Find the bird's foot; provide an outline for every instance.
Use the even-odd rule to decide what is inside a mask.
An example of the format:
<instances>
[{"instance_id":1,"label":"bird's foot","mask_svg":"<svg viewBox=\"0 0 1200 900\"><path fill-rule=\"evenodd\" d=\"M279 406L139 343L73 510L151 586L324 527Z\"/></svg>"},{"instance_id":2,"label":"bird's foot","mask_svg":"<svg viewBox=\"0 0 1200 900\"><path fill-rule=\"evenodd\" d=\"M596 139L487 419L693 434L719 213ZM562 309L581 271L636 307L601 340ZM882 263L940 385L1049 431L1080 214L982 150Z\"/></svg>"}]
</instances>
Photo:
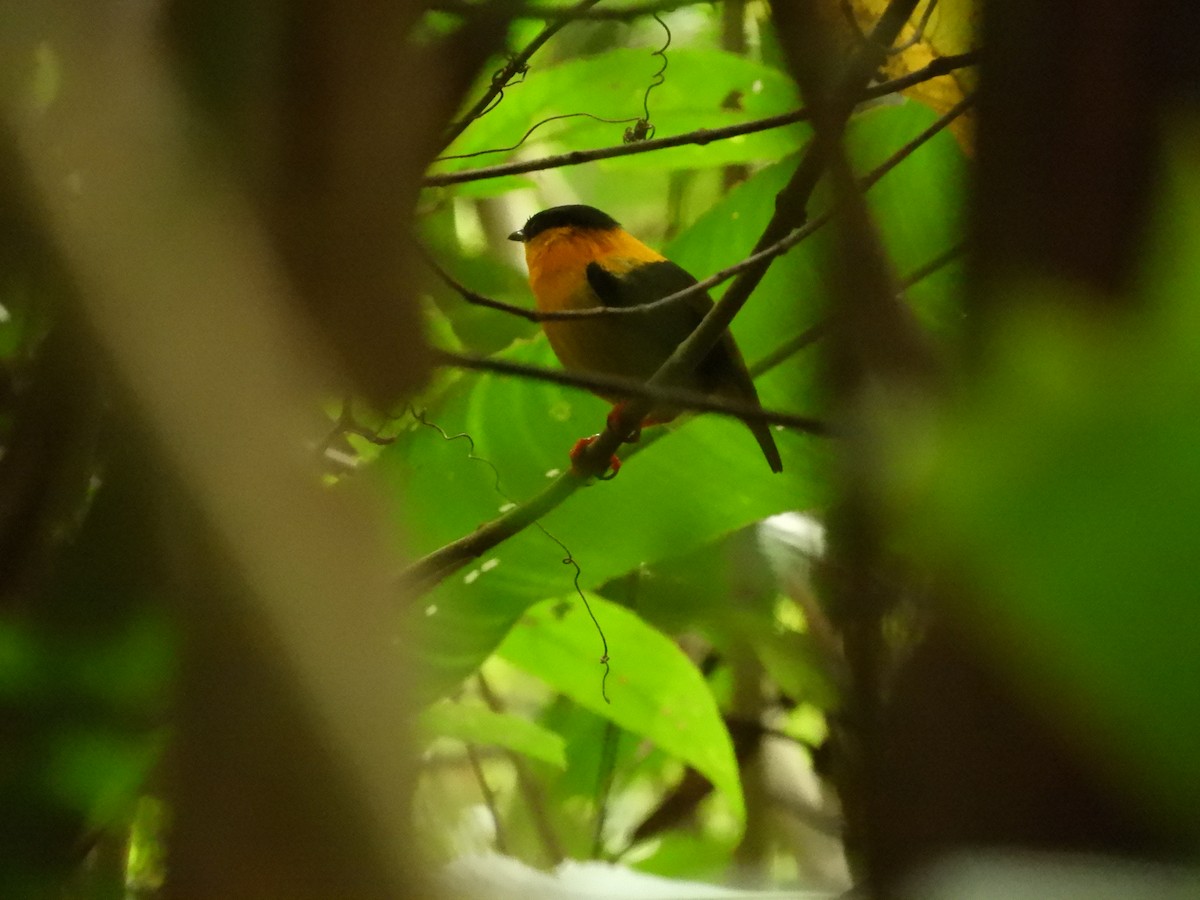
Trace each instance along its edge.
<instances>
[{"instance_id":1,"label":"bird's foot","mask_svg":"<svg viewBox=\"0 0 1200 900\"><path fill-rule=\"evenodd\" d=\"M580 470L579 463L580 458L597 439L599 435L579 439L569 453L572 464L572 471L582 478L585 474ZM606 472L597 476L600 480L610 480L617 475L622 465L619 459L614 453L610 458Z\"/></svg>"},{"instance_id":2,"label":"bird's foot","mask_svg":"<svg viewBox=\"0 0 1200 900\"><path fill-rule=\"evenodd\" d=\"M609 413L606 419L606 424L608 429L615 432L621 431L623 426L621 420L623 418L626 405L623 401L615 405ZM629 443L635 443L640 441L641 433L641 427L640 425L624 438L624 442Z\"/></svg>"}]
</instances>

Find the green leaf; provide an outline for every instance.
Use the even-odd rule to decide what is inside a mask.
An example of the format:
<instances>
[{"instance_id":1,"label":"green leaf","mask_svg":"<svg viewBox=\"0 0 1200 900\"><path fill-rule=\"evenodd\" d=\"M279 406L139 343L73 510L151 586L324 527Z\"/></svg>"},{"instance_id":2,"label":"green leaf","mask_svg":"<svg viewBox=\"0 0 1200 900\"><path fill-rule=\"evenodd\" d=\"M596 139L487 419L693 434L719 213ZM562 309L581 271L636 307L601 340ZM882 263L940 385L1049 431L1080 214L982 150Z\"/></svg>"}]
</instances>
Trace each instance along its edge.
<instances>
[{"instance_id":1,"label":"green leaf","mask_svg":"<svg viewBox=\"0 0 1200 900\"><path fill-rule=\"evenodd\" d=\"M646 49L618 48L599 55L571 60L545 68L534 65L524 81L505 90L504 98L493 110L473 123L447 152L452 155L514 147L532 126L550 117L579 112L614 120L635 119L642 116L644 94L662 63ZM680 48L669 51L669 63L664 82L650 93L650 116L658 137L729 125L790 111L799 105L797 92L790 78L781 71L720 50ZM797 150L808 131L801 125L697 146L691 146L604 162L604 167L701 168L772 159ZM519 150L523 157L620 144L629 122L606 124L580 116L546 123L533 132ZM453 171L504 162L516 151L503 151L477 157L435 163L434 172Z\"/></svg>"},{"instance_id":2,"label":"green leaf","mask_svg":"<svg viewBox=\"0 0 1200 900\"><path fill-rule=\"evenodd\" d=\"M526 611L497 650L499 656L542 679L586 709L610 719L625 730L654 742L660 749L700 771L725 795L739 821L744 821L744 804L733 745L716 704L700 672L676 644L626 609L592 594L588 600L607 640L612 670L607 682L608 704L601 693L600 638L586 610L577 598L545 601Z\"/></svg>"},{"instance_id":3,"label":"green leaf","mask_svg":"<svg viewBox=\"0 0 1200 900\"><path fill-rule=\"evenodd\" d=\"M474 744L499 746L541 761L559 769L566 768L564 740L560 735L536 723L514 715L496 712L479 703L461 703L443 700L425 709L420 716L420 728L428 737L448 737Z\"/></svg>"},{"instance_id":4,"label":"green leaf","mask_svg":"<svg viewBox=\"0 0 1200 900\"><path fill-rule=\"evenodd\" d=\"M1118 318L1110 298L1079 297L1077 286L1014 280L1003 287L1015 298L1008 318L999 323L984 368L958 402L925 421L898 423L880 459L888 459L893 502L916 556L949 572L962 585L963 612L981 641L1034 700L1134 795L1147 796L1200 827L1200 623L1195 600L1200 571L1195 511L1200 508L1200 419L1195 412L1200 389L1200 322L1194 302L1200 283L1194 240L1200 231L1200 170L1173 178L1151 243L1154 254L1134 307L1149 311Z\"/></svg>"},{"instance_id":5,"label":"green leaf","mask_svg":"<svg viewBox=\"0 0 1200 900\"><path fill-rule=\"evenodd\" d=\"M777 477L769 472L744 424L715 416L698 416L662 429L648 429L640 448L623 454L626 463L618 479L582 490L545 518L544 525L582 566L582 586L592 589L645 563L681 556L775 512L823 506L826 441L787 431L777 433L786 471ZM609 405L584 391L496 375L465 376L428 414L447 434L470 434L477 460L464 439L449 443L431 428L416 428L380 455L379 463L414 537L410 552L424 553L471 532L507 504L531 496L568 465L567 450L580 438L602 430ZM531 527L454 576L421 602L418 651L425 664L425 687L433 696L452 687L484 661L526 606L570 590L574 571L560 562L568 554L547 535ZM775 262L732 330L751 363L822 317L825 288L819 274L829 237L822 232ZM918 181L928 189L917 196L896 188L872 197L904 270L936 256L949 245L960 198L948 187L936 190L929 185L956 184L952 172L963 160L952 138L949 143L923 149L904 163L922 171ZM787 162L762 170L731 193L668 246L667 253L700 278L743 257L751 249L795 163ZM767 406L812 413L817 404L817 349L809 349L759 380L760 395ZM879 156L894 151L931 121L925 108L913 104L876 110L854 127L857 152ZM500 357L554 368L558 366L542 336L507 348Z\"/></svg>"},{"instance_id":6,"label":"green leaf","mask_svg":"<svg viewBox=\"0 0 1200 900\"><path fill-rule=\"evenodd\" d=\"M619 478L580 490L541 522L553 538L534 526L515 536L447 580L423 600L413 625L421 636L416 649L425 664L425 686L434 696L454 686L487 657L523 610L539 600L571 590L574 574L560 540L581 567L581 584L592 588L644 563L706 545L721 535L785 509L814 505L822 438L780 433L785 474L773 475L743 424L711 416L695 418L670 430L648 431L640 448L629 452ZM566 453L577 439L602 429L609 406L588 394L544 383L488 375L460 382L430 416L447 434L469 434L474 441L475 459L465 439L449 442L431 428L417 428L380 454L378 466L394 488L413 533L412 552L424 553L473 531L479 524L495 517L508 502L532 495L570 464ZM512 347L504 356L547 366L555 365L545 341Z\"/></svg>"},{"instance_id":7,"label":"green leaf","mask_svg":"<svg viewBox=\"0 0 1200 900\"><path fill-rule=\"evenodd\" d=\"M966 233L965 202L968 167L962 148L946 128L915 151L866 193L868 205L897 277L902 278L962 242ZM938 115L922 104L908 100L900 105L875 107L852 119L847 135L847 147L858 174L866 174L902 148L936 120ZM955 334L962 318L961 293L962 267L958 264L938 272L905 293L923 323L937 332Z\"/></svg>"}]
</instances>

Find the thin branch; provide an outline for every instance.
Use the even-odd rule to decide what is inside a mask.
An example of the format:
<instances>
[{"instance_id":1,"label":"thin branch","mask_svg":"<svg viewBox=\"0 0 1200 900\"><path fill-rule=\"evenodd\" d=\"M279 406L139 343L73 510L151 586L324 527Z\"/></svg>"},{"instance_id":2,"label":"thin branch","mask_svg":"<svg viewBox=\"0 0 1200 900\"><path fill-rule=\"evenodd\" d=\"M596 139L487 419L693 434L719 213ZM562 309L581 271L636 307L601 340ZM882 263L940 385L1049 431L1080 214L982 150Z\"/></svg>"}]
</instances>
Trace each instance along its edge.
<instances>
[{"instance_id":1,"label":"thin branch","mask_svg":"<svg viewBox=\"0 0 1200 900\"><path fill-rule=\"evenodd\" d=\"M507 303L484 296L470 289L453 277L437 262L426 248L418 244L416 248L422 259L441 280L470 304L498 310L534 322L543 321L546 314L536 310Z\"/></svg>"},{"instance_id":2,"label":"thin branch","mask_svg":"<svg viewBox=\"0 0 1200 900\"><path fill-rule=\"evenodd\" d=\"M472 122L487 112L509 83L516 75L526 70L530 59L543 45L571 20L567 17L563 17L549 23L523 50L512 56L506 64L493 75L489 87L461 119L449 126L443 140L444 146L448 146L461 135ZM581 0L576 6L571 8L570 12L582 12L595 5L600 0Z\"/></svg>"},{"instance_id":3,"label":"thin branch","mask_svg":"<svg viewBox=\"0 0 1200 900\"><path fill-rule=\"evenodd\" d=\"M940 270L963 254L965 250L965 243L958 243L916 269L902 280L899 285L899 291L904 292L926 278Z\"/></svg>"},{"instance_id":4,"label":"thin branch","mask_svg":"<svg viewBox=\"0 0 1200 900\"><path fill-rule=\"evenodd\" d=\"M786 126L811 119L812 111L806 107L792 112L715 129L700 129L682 134L638 142L554 155L535 160L520 161L427 176L422 183L424 187L440 187L579 164L688 145L700 145ZM862 90L857 98L856 103L897 93L915 85L978 63L979 51L972 51L961 55L941 57L915 72Z\"/></svg>"},{"instance_id":5,"label":"thin branch","mask_svg":"<svg viewBox=\"0 0 1200 900\"><path fill-rule=\"evenodd\" d=\"M752 377L757 377L775 368L794 355L827 335L829 331L829 320L822 320L811 326L773 351L750 367Z\"/></svg>"},{"instance_id":6,"label":"thin branch","mask_svg":"<svg viewBox=\"0 0 1200 900\"><path fill-rule=\"evenodd\" d=\"M540 789L520 755L505 747L503 752L513 767L517 778L517 786L528 808L531 818L548 857L552 863L559 864L566 858L566 854L558 838L546 809L546 805ZM494 692L482 672L477 672L476 679L481 696L492 712L501 713L505 712L503 703Z\"/></svg>"},{"instance_id":7,"label":"thin branch","mask_svg":"<svg viewBox=\"0 0 1200 900\"><path fill-rule=\"evenodd\" d=\"M495 840L495 848L502 854L508 854L508 845L495 794L485 776L477 747L471 741L464 744L471 769L478 784L486 807L493 821Z\"/></svg>"},{"instance_id":8,"label":"thin branch","mask_svg":"<svg viewBox=\"0 0 1200 900\"><path fill-rule=\"evenodd\" d=\"M488 371L589 390L607 395L643 399L657 406L665 405L685 411L708 412L729 416L745 422L762 422L790 427L813 435L828 436L830 432L826 424L814 418L779 411L765 410L757 406L730 398L718 397L691 390L661 386L651 386L640 380L596 373L551 369L499 359L476 357L450 351L437 351L437 362L442 365L481 371Z\"/></svg>"},{"instance_id":9,"label":"thin branch","mask_svg":"<svg viewBox=\"0 0 1200 900\"><path fill-rule=\"evenodd\" d=\"M532 524L554 509L587 483L586 479L568 471L555 479L537 495L516 506L467 535L440 547L416 561L398 575L397 583L402 589L401 595L412 602L457 570Z\"/></svg>"},{"instance_id":10,"label":"thin branch","mask_svg":"<svg viewBox=\"0 0 1200 900\"><path fill-rule=\"evenodd\" d=\"M775 368L797 353L829 334L832 322L827 318L816 323L751 365L749 369L753 377L757 378ZM899 283L899 295L903 293L915 285L936 272L961 255L964 250L964 244L957 244L914 270Z\"/></svg>"},{"instance_id":11,"label":"thin branch","mask_svg":"<svg viewBox=\"0 0 1200 900\"><path fill-rule=\"evenodd\" d=\"M538 19L546 21L566 21L581 20L604 21L626 21L688 7L709 4L713 0L654 0L649 2L612 9L572 9L536 4L525 4L514 11L513 17L519 19ZM456 0L438 0L430 5L430 9L457 15L469 15L476 10L476 5Z\"/></svg>"},{"instance_id":12,"label":"thin branch","mask_svg":"<svg viewBox=\"0 0 1200 900\"><path fill-rule=\"evenodd\" d=\"M938 4L938 0L929 0L919 22L910 37L902 43L887 49L887 55L892 56L900 54L914 46L923 39L925 30Z\"/></svg>"}]
</instances>

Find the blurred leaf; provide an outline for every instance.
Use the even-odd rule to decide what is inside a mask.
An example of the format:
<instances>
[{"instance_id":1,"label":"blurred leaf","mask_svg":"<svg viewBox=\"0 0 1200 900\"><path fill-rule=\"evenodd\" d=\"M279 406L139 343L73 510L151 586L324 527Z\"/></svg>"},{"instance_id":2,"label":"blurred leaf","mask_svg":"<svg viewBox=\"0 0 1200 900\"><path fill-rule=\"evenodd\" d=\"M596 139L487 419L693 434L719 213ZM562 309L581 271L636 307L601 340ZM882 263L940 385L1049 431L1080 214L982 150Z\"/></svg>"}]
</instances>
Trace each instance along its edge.
<instances>
[{"instance_id":1,"label":"blurred leaf","mask_svg":"<svg viewBox=\"0 0 1200 900\"><path fill-rule=\"evenodd\" d=\"M660 749L700 771L725 795L740 822L744 817L744 803L732 744L718 709L699 671L673 642L624 608L593 595L588 599L608 641L612 670L606 686L611 703L606 703L601 693L600 638L588 614L577 599L545 601L525 612L496 652L515 665L538 676L582 706L617 723L627 731L653 741Z\"/></svg>"},{"instance_id":2,"label":"blurred leaf","mask_svg":"<svg viewBox=\"0 0 1200 900\"><path fill-rule=\"evenodd\" d=\"M919 4L899 36L898 46L904 48L901 52L889 54L883 68L888 78L896 78L919 70L939 57L965 53L977 47L981 4L974 0L926 0ZM927 106L940 116L976 87L976 68L963 68L949 74L922 82L904 91L904 95ZM847 6L862 28L870 28L879 18L887 7L887 0L850 0ZM970 124L973 113L969 112L951 125L951 132L967 147L971 145ZM918 33L918 25L923 22L924 26Z\"/></svg>"},{"instance_id":3,"label":"blurred leaf","mask_svg":"<svg viewBox=\"0 0 1200 900\"><path fill-rule=\"evenodd\" d=\"M152 896L152 892L160 890L165 880L167 850L165 842L170 816L165 804L155 797L143 796L138 799L130 830L126 882L131 894L137 896L144 894Z\"/></svg>"},{"instance_id":4,"label":"blurred leaf","mask_svg":"<svg viewBox=\"0 0 1200 900\"><path fill-rule=\"evenodd\" d=\"M1100 319L1106 304L1074 295L1078 288L1042 283L1010 283L1012 296L1041 302L1040 307L1020 309L999 325L986 365L968 392L934 421L897 427L889 451L893 495L916 550L970 586L971 613L999 659L1068 728L1080 729L1093 755L1113 772L1156 790L1157 799L1200 826L1200 762L1200 619L1196 604L1200 557L1195 551L1196 510L1200 508L1200 421L1195 412L1200 390L1200 322L1193 299L1200 290L1200 270L1192 243L1200 230L1200 170L1175 175L1166 191L1141 299L1149 313Z\"/></svg>"},{"instance_id":5,"label":"blurred leaf","mask_svg":"<svg viewBox=\"0 0 1200 900\"><path fill-rule=\"evenodd\" d=\"M495 712L482 704L452 702L445 699L429 707L420 714L420 725L423 732L429 737L449 737L469 743L502 747L541 761L560 769L566 768L563 737L525 718L505 713Z\"/></svg>"},{"instance_id":6,"label":"blurred leaf","mask_svg":"<svg viewBox=\"0 0 1200 900\"><path fill-rule=\"evenodd\" d=\"M705 879L719 882L732 863L737 844L736 833L714 835L700 834L683 830L672 830L655 837L655 846L650 855L634 864L639 871L667 878Z\"/></svg>"},{"instance_id":7,"label":"blurred leaf","mask_svg":"<svg viewBox=\"0 0 1200 900\"><path fill-rule=\"evenodd\" d=\"M46 782L51 795L85 816L88 823L94 827L107 826L131 812L139 789L148 776L159 755L158 741L99 729L64 729L54 739L46 766Z\"/></svg>"},{"instance_id":8,"label":"blurred leaf","mask_svg":"<svg viewBox=\"0 0 1200 900\"><path fill-rule=\"evenodd\" d=\"M39 666L41 653L37 640L25 623L6 617L0 619L0 702L8 703L27 698L36 693L44 682L45 677Z\"/></svg>"},{"instance_id":9,"label":"blurred leaf","mask_svg":"<svg viewBox=\"0 0 1200 900\"><path fill-rule=\"evenodd\" d=\"M826 663L811 636L801 632L760 629L754 632L753 643L756 654L769 675L784 693L794 700L808 702L823 710L834 709L838 700L838 694L830 673L826 671Z\"/></svg>"}]
</instances>

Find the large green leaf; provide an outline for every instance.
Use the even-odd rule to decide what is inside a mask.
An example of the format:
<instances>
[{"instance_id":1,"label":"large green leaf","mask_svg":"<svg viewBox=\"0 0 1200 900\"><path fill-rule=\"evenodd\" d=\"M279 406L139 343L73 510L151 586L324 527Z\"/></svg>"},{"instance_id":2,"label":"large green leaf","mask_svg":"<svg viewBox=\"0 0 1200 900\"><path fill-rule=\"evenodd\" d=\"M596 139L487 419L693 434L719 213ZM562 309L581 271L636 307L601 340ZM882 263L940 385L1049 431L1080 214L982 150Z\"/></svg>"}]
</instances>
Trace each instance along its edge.
<instances>
[{"instance_id":1,"label":"large green leaf","mask_svg":"<svg viewBox=\"0 0 1200 900\"><path fill-rule=\"evenodd\" d=\"M536 675L580 705L615 722L625 730L654 742L659 748L700 771L725 795L740 822L744 817L744 804L733 745L714 699L698 669L674 643L626 609L592 594L588 600L607 638L612 670L606 687L609 703L601 692L600 639L590 617L577 597L545 601L526 611L498 649L499 656Z\"/></svg>"},{"instance_id":2,"label":"large green leaf","mask_svg":"<svg viewBox=\"0 0 1200 900\"><path fill-rule=\"evenodd\" d=\"M543 520L544 527L567 546L581 567L583 586L596 586L643 563L712 543L717 537L784 509L813 505L821 439L791 434L779 435L786 473L773 476L743 424L714 417L695 418L630 456L617 479L583 489ZM435 430L419 427L380 455L379 466L397 486L416 552L426 552L473 531L480 523L495 517L511 498L528 497L569 464L567 451L577 438L602 429L608 406L592 396L551 385L490 375L461 381L432 416L445 432L471 434L478 459L472 459L466 440L448 442ZM560 595L573 584L574 569L561 563L567 552L537 527L530 527L447 580L421 602L418 652L426 664L427 688L436 693L452 686L478 666L524 609L541 598ZM549 366L554 364L544 340L514 347L506 356Z\"/></svg>"},{"instance_id":3,"label":"large green leaf","mask_svg":"<svg viewBox=\"0 0 1200 900\"><path fill-rule=\"evenodd\" d=\"M948 132L929 141L870 190L867 198L897 274L903 276L956 245L961 228L964 156ZM752 363L818 320L825 314L824 265L830 251L831 229L826 228L775 261L734 324L734 332L748 361ZM748 256L774 210L774 199L796 169L794 159L766 168L728 194L664 249L667 255L701 279ZM859 174L868 173L932 123L935 115L918 103L876 108L852 120L846 139ZM797 385L812 384L812 367L801 359L784 365L760 382L759 389L766 406L812 400L810 393L797 397ZM957 305L953 279L931 279L912 293L925 320L934 323L952 321ZM809 203L810 218L828 208L823 191ZM714 297L723 293L726 285L714 289ZM810 360L815 354L810 349L803 359Z\"/></svg>"},{"instance_id":4,"label":"large green leaf","mask_svg":"<svg viewBox=\"0 0 1200 900\"><path fill-rule=\"evenodd\" d=\"M827 499L820 490L824 440L785 431L777 435L786 468L782 476L771 475L743 424L713 416L700 416L672 427L661 440L647 440L614 481L587 488L545 518L544 525L567 546L582 568L582 585L593 588L644 563L688 553L754 521L784 510L818 507ZM380 456L381 468L403 498L403 517L411 525L412 551L424 553L466 534L496 516L505 503L531 496L567 465L566 451L578 438L602 430L608 404L583 391L491 375L464 377L429 414L446 432L470 434L478 455L495 467L470 459L466 441L448 443L430 428L417 428ZM449 580L423 601L419 651L426 662L428 690L442 692L479 666L524 609L542 598L561 595L572 584L573 570L560 564L565 552L537 528L529 528ZM824 306L819 264L827 248L822 234L777 261L732 329L751 362L816 320ZM773 209L773 196L790 176L792 162L759 171L669 246L668 253L701 278L747 253ZM902 268L922 262L942 251L958 212L952 190L930 188L913 195L897 189L873 197L885 236L895 243ZM906 105L873 111L853 132L854 145L879 157L905 143L931 120L924 108ZM813 349L763 377L759 389L766 405L811 412L815 401ZM888 179L903 178L907 165L921 171L921 185L954 183L953 166L962 164L958 149L950 138L915 155ZM503 357L551 367L557 366L543 338L509 347Z\"/></svg>"},{"instance_id":5,"label":"large green leaf","mask_svg":"<svg viewBox=\"0 0 1200 900\"><path fill-rule=\"evenodd\" d=\"M549 117L582 111L611 120L642 117L644 93L662 63L646 49L617 48L600 55L571 60L545 68L533 66L524 81L507 89L502 103L472 124L447 152L454 155L513 147L533 125ZM796 109L799 97L789 77L781 71L723 51L704 49L676 49L669 51L669 63L664 82L650 93L650 110L657 137L731 125ZM800 125L703 145L685 147L606 162L606 167L701 168L772 159L797 149L807 130ZM547 123L534 131L519 151L526 156L620 144L627 124L604 124L579 116ZM436 163L434 171L452 171L503 162L513 154L508 151Z\"/></svg>"}]
</instances>

